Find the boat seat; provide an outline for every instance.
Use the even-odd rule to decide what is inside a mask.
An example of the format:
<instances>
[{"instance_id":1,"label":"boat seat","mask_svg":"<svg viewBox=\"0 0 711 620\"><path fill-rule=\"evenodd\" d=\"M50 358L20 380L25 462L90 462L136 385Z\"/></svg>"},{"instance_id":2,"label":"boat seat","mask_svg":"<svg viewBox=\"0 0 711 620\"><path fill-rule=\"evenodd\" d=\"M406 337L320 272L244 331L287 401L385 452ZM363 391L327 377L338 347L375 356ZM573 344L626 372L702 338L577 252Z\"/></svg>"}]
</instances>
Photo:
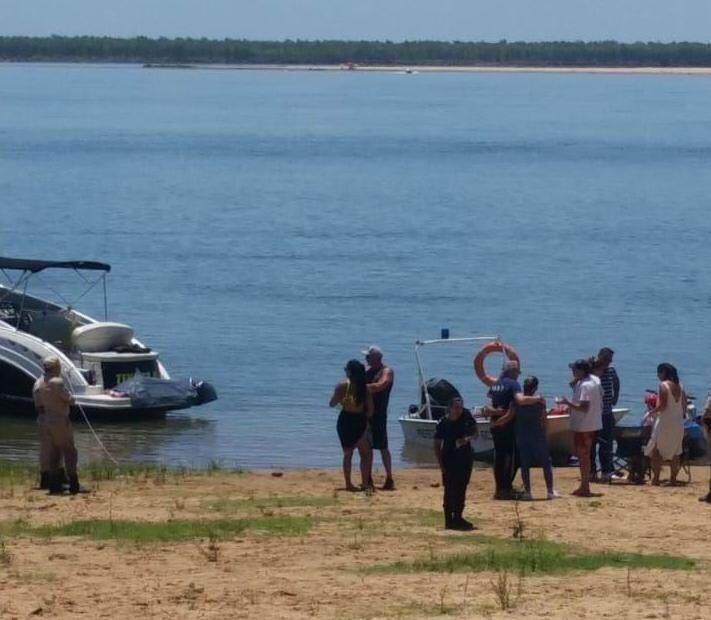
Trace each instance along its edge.
<instances>
[{"instance_id":1,"label":"boat seat","mask_svg":"<svg viewBox=\"0 0 711 620\"><path fill-rule=\"evenodd\" d=\"M55 312L31 312L32 319L27 328L28 333L63 350L68 350L71 346L74 324L63 315Z\"/></svg>"},{"instance_id":2,"label":"boat seat","mask_svg":"<svg viewBox=\"0 0 711 620\"><path fill-rule=\"evenodd\" d=\"M74 329L71 335L71 340L75 349L80 352L85 353L100 353L113 351L117 348L131 347L134 333L131 327L120 323L104 322L97 322L81 326Z\"/></svg>"}]
</instances>

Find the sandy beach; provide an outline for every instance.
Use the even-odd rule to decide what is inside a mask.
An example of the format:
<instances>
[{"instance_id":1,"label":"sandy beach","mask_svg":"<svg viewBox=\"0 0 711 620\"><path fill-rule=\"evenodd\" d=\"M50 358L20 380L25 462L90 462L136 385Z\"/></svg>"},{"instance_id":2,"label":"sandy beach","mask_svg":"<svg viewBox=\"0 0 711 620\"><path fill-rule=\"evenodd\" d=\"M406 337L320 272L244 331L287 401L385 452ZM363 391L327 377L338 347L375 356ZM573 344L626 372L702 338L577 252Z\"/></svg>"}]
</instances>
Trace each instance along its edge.
<instances>
[{"instance_id":1,"label":"sandy beach","mask_svg":"<svg viewBox=\"0 0 711 620\"><path fill-rule=\"evenodd\" d=\"M31 489L31 478L3 477L0 487L0 618L109 618L430 618L445 615L458 618L708 618L707 588L711 570L711 506L697 501L708 485L708 468L695 468L691 485L675 488L632 487L621 483L596 487L602 496L586 500L569 497L577 478L575 469L557 470L557 485L564 497L556 501L496 502L491 499L491 472L477 471L470 486L468 514L480 529L472 533L444 531L439 518L441 491L436 470L398 471L396 491L367 494L342 492L339 472L318 470L250 473L205 472L193 474L145 470L107 480L112 475L84 475L91 492L74 497L52 497ZM649 554L672 554L694 565L685 569L607 567L564 572L489 570L442 572L411 570L417 560L440 562L458 554L472 554L489 544L519 546L512 533L523 524L525 541L550 541L580 552L616 551ZM543 484L538 470L534 473L534 495L542 496ZM503 610L499 594L503 577L509 609Z\"/></svg>"},{"instance_id":2,"label":"sandy beach","mask_svg":"<svg viewBox=\"0 0 711 620\"><path fill-rule=\"evenodd\" d=\"M282 71L337 71L360 72L413 73L528 73L571 74L670 75L682 75L711 76L711 67L571 67L537 66L457 66L407 65L397 66L375 65L357 65L351 69L345 65L315 65L245 64L241 65L229 64L195 64L147 63L145 68L182 69Z\"/></svg>"}]
</instances>

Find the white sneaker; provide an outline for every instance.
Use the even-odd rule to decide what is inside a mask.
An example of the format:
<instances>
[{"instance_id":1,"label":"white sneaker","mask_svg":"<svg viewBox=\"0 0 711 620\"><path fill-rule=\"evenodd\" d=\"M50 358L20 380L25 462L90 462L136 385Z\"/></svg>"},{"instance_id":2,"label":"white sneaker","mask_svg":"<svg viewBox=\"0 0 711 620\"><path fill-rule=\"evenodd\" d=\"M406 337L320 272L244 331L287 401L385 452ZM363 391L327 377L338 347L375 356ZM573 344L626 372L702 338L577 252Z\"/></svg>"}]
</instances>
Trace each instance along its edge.
<instances>
[{"instance_id":1,"label":"white sneaker","mask_svg":"<svg viewBox=\"0 0 711 620\"><path fill-rule=\"evenodd\" d=\"M560 495L555 489L547 494L547 498L548 500L552 500L560 498Z\"/></svg>"},{"instance_id":2,"label":"white sneaker","mask_svg":"<svg viewBox=\"0 0 711 620\"><path fill-rule=\"evenodd\" d=\"M520 496L520 501L531 501L534 499L533 498L530 492L528 492L524 491Z\"/></svg>"}]
</instances>

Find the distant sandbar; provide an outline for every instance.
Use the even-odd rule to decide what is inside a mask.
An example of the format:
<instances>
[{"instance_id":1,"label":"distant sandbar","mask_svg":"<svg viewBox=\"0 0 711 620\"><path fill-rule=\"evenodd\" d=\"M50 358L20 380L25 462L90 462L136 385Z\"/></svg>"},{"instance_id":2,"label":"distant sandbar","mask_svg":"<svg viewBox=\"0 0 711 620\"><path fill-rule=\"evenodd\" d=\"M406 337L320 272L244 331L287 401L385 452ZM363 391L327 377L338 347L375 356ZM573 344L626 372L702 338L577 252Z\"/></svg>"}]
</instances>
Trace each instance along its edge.
<instances>
[{"instance_id":1,"label":"distant sandbar","mask_svg":"<svg viewBox=\"0 0 711 620\"><path fill-rule=\"evenodd\" d=\"M366 65L309 65L215 64L146 63L144 68L183 69L236 70L271 71L323 71L403 73L407 74L424 73L537 73L560 74L622 74L645 75L684 75L711 76L711 67L564 67L542 66L444 66L420 65L404 66Z\"/></svg>"}]
</instances>

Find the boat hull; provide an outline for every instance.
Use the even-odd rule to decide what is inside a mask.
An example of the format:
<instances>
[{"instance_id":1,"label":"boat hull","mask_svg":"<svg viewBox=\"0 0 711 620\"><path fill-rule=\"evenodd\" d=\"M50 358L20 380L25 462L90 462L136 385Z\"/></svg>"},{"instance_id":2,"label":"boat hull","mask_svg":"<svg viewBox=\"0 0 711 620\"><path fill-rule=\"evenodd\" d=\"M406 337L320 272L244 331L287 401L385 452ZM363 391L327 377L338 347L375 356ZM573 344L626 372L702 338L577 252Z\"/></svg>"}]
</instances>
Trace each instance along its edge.
<instances>
[{"instance_id":1,"label":"boat hull","mask_svg":"<svg viewBox=\"0 0 711 620\"><path fill-rule=\"evenodd\" d=\"M433 450L435 431L437 424L437 420L431 420L409 415L404 415L398 420L402 429L405 441L409 445L417 446ZM472 444L474 455L477 460L486 460L493 459L494 446L487 419L477 419L477 426L478 434Z\"/></svg>"},{"instance_id":2,"label":"boat hull","mask_svg":"<svg viewBox=\"0 0 711 620\"><path fill-rule=\"evenodd\" d=\"M83 421L82 409L90 421L113 422L151 420L164 418L168 412L176 409L158 408L148 408L140 409L129 406L121 406L109 407L87 404L82 404L81 410L76 406L71 409L70 418L74 421ZM9 416L35 419L37 414L32 401L23 398L9 397L0 395L0 414Z\"/></svg>"},{"instance_id":3,"label":"boat hull","mask_svg":"<svg viewBox=\"0 0 711 620\"><path fill-rule=\"evenodd\" d=\"M550 452L554 462L565 464L574 453L572 432L570 429L569 414L548 416L548 424L547 433ZM399 417L399 420L406 444L432 448L435 430L437 424L436 420L423 419L416 414L410 414ZM475 456L478 460L493 460L494 450L488 419L476 417L479 434L473 445ZM621 408L612 410L618 423L630 410Z\"/></svg>"},{"instance_id":4,"label":"boat hull","mask_svg":"<svg viewBox=\"0 0 711 620\"><path fill-rule=\"evenodd\" d=\"M569 414L561 414L547 416L547 435L550 453L555 463L565 463L574 455L573 434L570 428L570 418ZM629 412L629 409L623 408L617 408L612 410L617 424Z\"/></svg>"}]
</instances>

